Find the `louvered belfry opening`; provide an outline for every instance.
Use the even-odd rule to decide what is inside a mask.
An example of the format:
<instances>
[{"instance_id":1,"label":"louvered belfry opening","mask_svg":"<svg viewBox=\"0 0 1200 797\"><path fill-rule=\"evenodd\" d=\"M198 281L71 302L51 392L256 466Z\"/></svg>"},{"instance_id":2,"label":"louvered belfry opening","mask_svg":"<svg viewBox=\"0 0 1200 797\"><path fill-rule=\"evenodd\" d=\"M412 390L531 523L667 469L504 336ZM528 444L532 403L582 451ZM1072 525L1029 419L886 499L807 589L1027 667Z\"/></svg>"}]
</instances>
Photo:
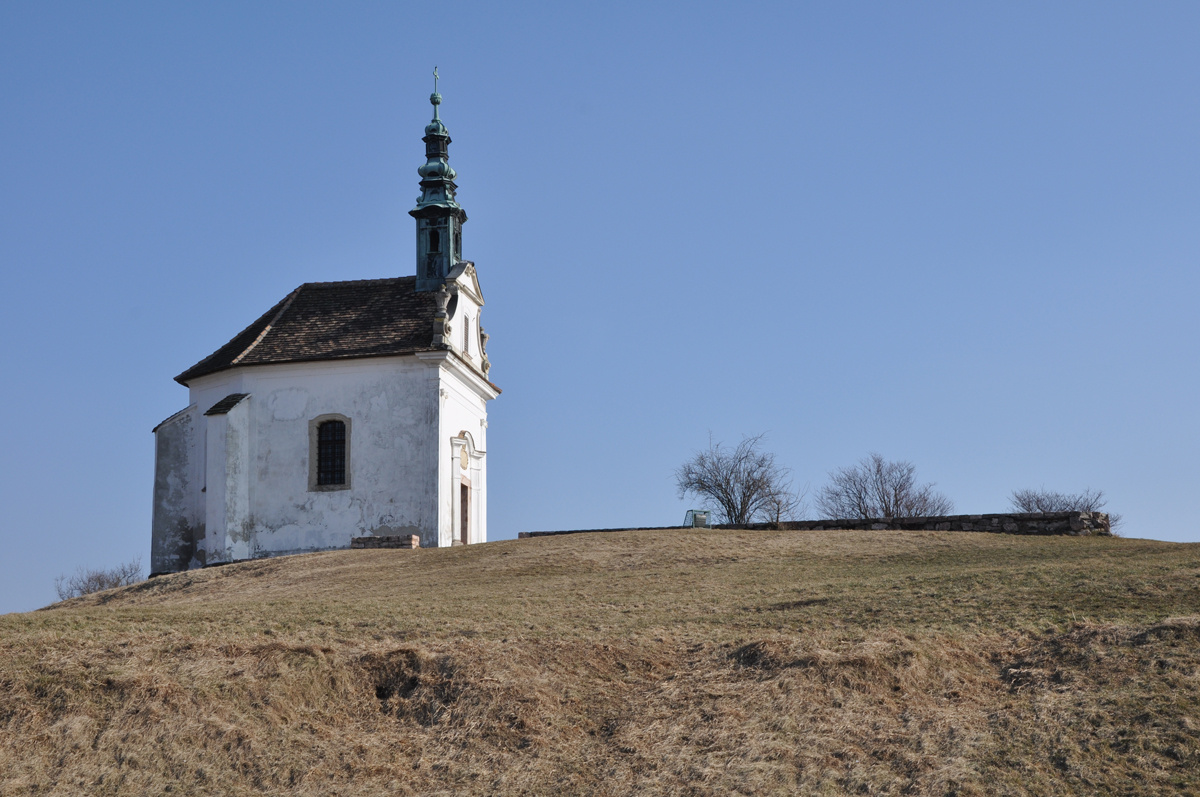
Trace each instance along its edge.
<instances>
[{"instance_id":1,"label":"louvered belfry opening","mask_svg":"<svg viewBox=\"0 0 1200 797\"><path fill-rule=\"evenodd\" d=\"M318 430L318 468L317 481L318 485L336 485L345 484L346 464L346 429L344 421L332 420L320 424Z\"/></svg>"}]
</instances>

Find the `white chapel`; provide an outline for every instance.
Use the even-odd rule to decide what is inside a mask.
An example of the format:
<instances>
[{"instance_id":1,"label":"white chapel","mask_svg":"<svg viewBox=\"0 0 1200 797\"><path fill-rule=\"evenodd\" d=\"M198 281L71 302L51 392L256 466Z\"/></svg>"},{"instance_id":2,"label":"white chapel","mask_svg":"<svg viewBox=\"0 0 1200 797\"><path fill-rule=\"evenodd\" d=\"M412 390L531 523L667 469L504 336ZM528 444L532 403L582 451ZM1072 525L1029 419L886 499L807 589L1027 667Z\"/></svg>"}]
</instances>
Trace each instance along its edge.
<instances>
[{"instance_id":1,"label":"white chapel","mask_svg":"<svg viewBox=\"0 0 1200 797\"><path fill-rule=\"evenodd\" d=\"M455 171L448 164L449 133L439 117L436 71L432 122L425 128L426 162L419 168L421 196L411 214L416 220L416 276L302 284L216 351L175 378L189 390L189 406L156 426L151 571L156 574L257 557L349 547L353 537L418 534L422 548L486 541L487 479L487 403L501 392L488 378L487 336L479 322L483 301L474 263L462 259L461 229L468 216L456 201Z\"/></svg>"}]
</instances>

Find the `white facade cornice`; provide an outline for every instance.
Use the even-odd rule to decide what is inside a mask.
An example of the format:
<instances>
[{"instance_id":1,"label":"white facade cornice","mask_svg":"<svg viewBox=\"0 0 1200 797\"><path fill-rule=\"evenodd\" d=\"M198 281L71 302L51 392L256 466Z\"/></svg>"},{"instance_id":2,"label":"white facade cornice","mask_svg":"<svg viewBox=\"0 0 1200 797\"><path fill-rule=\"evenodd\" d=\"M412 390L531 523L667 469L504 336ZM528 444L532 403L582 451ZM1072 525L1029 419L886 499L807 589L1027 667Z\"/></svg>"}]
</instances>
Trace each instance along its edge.
<instances>
[{"instance_id":1,"label":"white facade cornice","mask_svg":"<svg viewBox=\"0 0 1200 797\"><path fill-rule=\"evenodd\" d=\"M475 368L463 361L460 355L452 350L443 350L430 352L420 352L415 355L419 360L431 363L436 363L457 376L466 384L481 398L485 400L495 399L501 391L480 375Z\"/></svg>"}]
</instances>

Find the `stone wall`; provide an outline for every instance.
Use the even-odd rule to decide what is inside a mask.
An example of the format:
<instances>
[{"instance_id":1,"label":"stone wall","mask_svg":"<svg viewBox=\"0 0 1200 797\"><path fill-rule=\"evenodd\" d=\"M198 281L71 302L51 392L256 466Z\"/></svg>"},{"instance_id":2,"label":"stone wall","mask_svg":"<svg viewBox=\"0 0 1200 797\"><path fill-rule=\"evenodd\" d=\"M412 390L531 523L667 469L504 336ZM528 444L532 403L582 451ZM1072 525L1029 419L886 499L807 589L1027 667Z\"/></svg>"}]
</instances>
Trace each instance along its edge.
<instances>
[{"instance_id":1,"label":"stone wall","mask_svg":"<svg viewBox=\"0 0 1200 797\"><path fill-rule=\"evenodd\" d=\"M804 521L790 521L777 524L762 523L741 525L722 524L711 527L719 529L786 530L922 530L984 532L1035 535L1111 536L1108 514L1072 511L1051 513L1012 513L862 520L856 519ZM522 532L517 535L519 539L566 534L645 530L690 529L690 527L675 526L637 529L600 529Z\"/></svg>"},{"instance_id":2,"label":"stone wall","mask_svg":"<svg viewBox=\"0 0 1200 797\"><path fill-rule=\"evenodd\" d=\"M352 537L350 547L354 549L383 548L395 548L416 549L421 547L419 535L382 535L378 536Z\"/></svg>"},{"instance_id":3,"label":"stone wall","mask_svg":"<svg viewBox=\"0 0 1200 797\"><path fill-rule=\"evenodd\" d=\"M963 531L1037 535L1107 536L1111 533L1108 514L1073 511L1048 513L1011 513L860 520L854 519L806 521L793 521L776 524L720 525L715 528L730 529L737 528L799 530L912 530Z\"/></svg>"},{"instance_id":4,"label":"stone wall","mask_svg":"<svg viewBox=\"0 0 1200 797\"><path fill-rule=\"evenodd\" d=\"M518 532L518 539L524 539L548 536L555 536L567 534L596 533L635 531L654 531L688 529L693 527L679 526L667 526L665 527L612 528L600 529L581 529L549 531Z\"/></svg>"}]
</instances>

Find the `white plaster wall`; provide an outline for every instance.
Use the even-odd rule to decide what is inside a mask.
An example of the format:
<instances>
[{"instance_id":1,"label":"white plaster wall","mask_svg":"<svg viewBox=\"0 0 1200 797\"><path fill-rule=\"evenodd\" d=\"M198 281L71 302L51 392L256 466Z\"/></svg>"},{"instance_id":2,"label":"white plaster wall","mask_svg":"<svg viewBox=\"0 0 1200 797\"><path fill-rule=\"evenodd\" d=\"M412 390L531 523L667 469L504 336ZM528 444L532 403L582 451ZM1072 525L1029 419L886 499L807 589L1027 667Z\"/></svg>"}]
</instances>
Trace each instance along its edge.
<instances>
[{"instance_id":1,"label":"white plaster wall","mask_svg":"<svg viewBox=\"0 0 1200 797\"><path fill-rule=\"evenodd\" d=\"M152 531L150 569L152 573L169 572L186 568L192 557L197 539L204 536L203 513L199 500L202 478L202 459L196 433L198 410L193 404L163 422L155 430L155 475L152 509Z\"/></svg>"},{"instance_id":2,"label":"white plaster wall","mask_svg":"<svg viewBox=\"0 0 1200 797\"><path fill-rule=\"evenodd\" d=\"M482 306L471 296L474 292L472 282L461 275L457 281L458 287L457 300L454 314L448 320L452 328L450 339L452 349L469 361L475 368L480 368L482 362L481 341L479 331Z\"/></svg>"},{"instance_id":3,"label":"white plaster wall","mask_svg":"<svg viewBox=\"0 0 1200 797\"><path fill-rule=\"evenodd\" d=\"M441 413L439 427L439 545L450 545L460 536L461 522L460 486L464 477L470 482L468 542L473 543L487 541L486 438L487 416L486 401L496 397L496 393L478 373L482 368L483 356L480 326L482 303L472 271L458 273L454 281L457 299L454 314L449 320L453 329L449 339L452 349L466 364L446 356L441 367ZM462 470L459 457L459 435L464 432L468 435L469 467Z\"/></svg>"},{"instance_id":4,"label":"white plaster wall","mask_svg":"<svg viewBox=\"0 0 1200 797\"><path fill-rule=\"evenodd\" d=\"M242 400L225 415L225 457L224 486L225 543L221 561L234 561L252 557L257 552L254 545L253 492L256 483L253 477L255 442L254 438L253 407L257 403L253 395Z\"/></svg>"},{"instance_id":5,"label":"white plaster wall","mask_svg":"<svg viewBox=\"0 0 1200 797\"><path fill-rule=\"evenodd\" d=\"M442 355L440 375L439 466L440 481L438 499L440 509L439 546L451 545L458 536L460 528L460 487L464 474L471 482L469 543L486 542L486 400L496 397L495 391L480 377L459 361L453 354ZM470 439L470 463L467 471L462 470L458 456L458 435L465 431Z\"/></svg>"},{"instance_id":6,"label":"white plaster wall","mask_svg":"<svg viewBox=\"0 0 1200 797\"><path fill-rule=\"evenodd\" d=\"M208 376L193 382L192 395L203 410L232 392L251 394L231 411L226 427L236 427L238 414L244 412L245 459L232 450L241 433L209 433L209 493L210 525L219 512L221 528L230 536L219 544L234 558L348 547L351 537L369 534L417 533L426 547L438 544L437 489L438 368L409 356L304 364L256 366ZM309 491L309 420L334 412L350 418L349 490ZM222 423L223 416L207 416L210 431ZM218 461L231 470L222 479L217 475Z\"/></svg>"},{"instance_id":7,"label":"white plaster wall","mask_svg":"<svg viewBox=\"0 0 1200 797\"><path fill-rule=\"evenodd\" d=\"M200 430L205 442L205 477L203 481L201 499L205 508L206 535L198 544L194 565L200 566L229 560L226 554L226 480L225 475L228 420L226 415L201 416L202 424ZM205 410L217 401L198 404Z\"/></svg>"},{"instance_id":8,"label":"white plaster wall","mask_svg":"<svg viewBox=\"0 0 1200 797\"><path fill-rule=\"evenodd\" d=\"M252 427L252 396L243 400L226 414L213 416L198 415L203 422L204 456L204 477L198 501L204 506L205 533L197 542L193 566L238 560L252 556L252 493L254 485L251 477L253 448ZM216 400L201 406L211 406Z\"/></svg>"}]
</instances>

